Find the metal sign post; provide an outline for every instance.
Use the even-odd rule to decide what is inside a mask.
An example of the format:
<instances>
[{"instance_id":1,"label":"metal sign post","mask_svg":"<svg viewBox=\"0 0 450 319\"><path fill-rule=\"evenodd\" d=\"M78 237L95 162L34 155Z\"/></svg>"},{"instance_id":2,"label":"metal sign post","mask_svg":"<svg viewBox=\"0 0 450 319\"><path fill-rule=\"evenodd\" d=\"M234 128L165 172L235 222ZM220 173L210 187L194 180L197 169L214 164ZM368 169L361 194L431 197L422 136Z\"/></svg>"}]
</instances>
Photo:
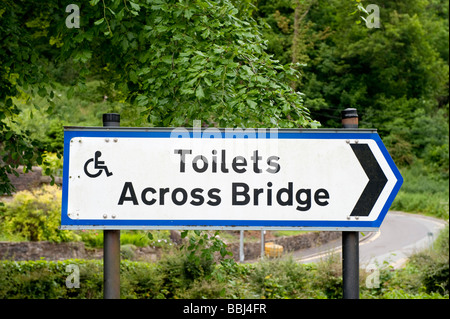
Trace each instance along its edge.
<instances>
[{"instance_id":1,"label":"metal sign post","mask_svg":"<svg viewBox=\"0 0 450 319\"><path fill-rule=\"evenodd\" d=\"M120 230L103 230L104 238L104 280L104 299L120 299ZM109 113L111 114L103 114L103 127L120 127L120 114ZM106 167L104 170L106 175L110 174ZM99 170L100 174L103 170ZM96 159L98 163L98 158L96 158Z\"/></svg>"},{"instance_id":2,"label":"metal sign post","mask_svg":"<svg viewBox=\"0 0 450 319\"><path fill-rule=\"evenodd\" d=\"M359 299L359 232L351 231L342 231L342 259L343 281L343 299Z\"/></svg>"},{"instance_id":3,"label":"metal sign post","mask_svg":"<svg viewBox=\"0 0 450 319\"><path fill-rule=\"evenodd\" d=\"M239 256L239 260L242 264L243 263L245 258L244 251L244 230L240 230L240 243Z\"/></svg>"},{"instance_id":4,"label":"metal sign post","mask_svg":"<svg viewBox=\"0 0 450 319\"><path fill-rule=\"evenodd\" d=\"M342 231L342 260L343 282L343 299L359 299L359 231ZM343 128L350 129L358 128L358 117L356 109L350 108L342 111L342 122Z\"/></svg>"}]
</instances>

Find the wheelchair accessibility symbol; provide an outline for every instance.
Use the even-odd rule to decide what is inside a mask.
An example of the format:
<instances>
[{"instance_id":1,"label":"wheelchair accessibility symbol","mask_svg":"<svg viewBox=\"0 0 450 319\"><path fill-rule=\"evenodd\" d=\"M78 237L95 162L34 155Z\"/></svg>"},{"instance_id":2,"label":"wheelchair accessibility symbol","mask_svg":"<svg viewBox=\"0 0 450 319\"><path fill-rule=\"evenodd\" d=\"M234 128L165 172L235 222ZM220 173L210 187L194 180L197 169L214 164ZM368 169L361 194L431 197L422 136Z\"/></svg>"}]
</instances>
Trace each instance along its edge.
<instances>
[{"instance_id":1,"label":"wheelchair accessibility symbol","mask_svg":"<svg viewBox=\"0 0 450 319\"><path fill-rule=\"evenodd\" d=\"M84 171L87 176L91 178L95 178L101 175L101 174L104 170L107 177L113 175L113 173L109 171L106 165L104 165L105 161L100 161L99 159L102 153L100 151L96 151L95 154L94 158L90 158L84 165ZM90 163L94 162L93 163L93 169L97 170L96 172L92 173L89 172L88 167Z\"/></svg>"}]
</instances>

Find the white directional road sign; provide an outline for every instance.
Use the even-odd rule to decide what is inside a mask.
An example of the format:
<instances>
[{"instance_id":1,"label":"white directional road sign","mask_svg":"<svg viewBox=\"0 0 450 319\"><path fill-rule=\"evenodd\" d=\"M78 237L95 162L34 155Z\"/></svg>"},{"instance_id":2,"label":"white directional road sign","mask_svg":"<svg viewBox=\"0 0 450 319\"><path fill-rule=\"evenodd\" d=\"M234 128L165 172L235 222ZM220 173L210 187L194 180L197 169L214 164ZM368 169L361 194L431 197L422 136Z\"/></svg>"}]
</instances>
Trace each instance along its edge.
<instances>
[{"instance_id":1,"label":"white directional road sign","mask_svg":"<svg viewBox=\"0 0 450 319\"><path fill-rule=\"evenodd\" d=\"M375 130L342 130L206 129L91 128L65 127L63 191L61 229L184 229L262 229L375 230L379 228L403 181L399 172Z\"/></svg>"}]
</instances>

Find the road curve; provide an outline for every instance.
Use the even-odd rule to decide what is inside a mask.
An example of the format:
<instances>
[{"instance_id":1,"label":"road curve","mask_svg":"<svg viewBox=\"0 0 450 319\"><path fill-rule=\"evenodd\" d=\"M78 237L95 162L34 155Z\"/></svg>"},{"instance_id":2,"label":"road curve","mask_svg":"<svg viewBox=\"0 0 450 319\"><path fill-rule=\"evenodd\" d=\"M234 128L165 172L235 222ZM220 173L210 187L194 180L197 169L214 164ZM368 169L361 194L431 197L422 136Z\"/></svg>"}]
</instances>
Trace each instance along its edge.
<instances>
[{"instance_id":1,"label":"road curve","mask_svg":"<svg viewBox=\"0 0 450 319\"><path fill-rule=\"evenodd\" d=\"M360 241L359 256L361 268L370 267L380 267L386 262L394 268L402 267L410 255L431 246L441 230L447 223L442 220L430 217L414 214L393 211L389 211L384 220L380 228L377 232L366 233L364 236L360 234ZM316 262L328 257L332 254L341 254L341 240L336 240L320 247L303 250L292 253L293 257L299 262L304 263Z\"/></svg>"}]
</instances>

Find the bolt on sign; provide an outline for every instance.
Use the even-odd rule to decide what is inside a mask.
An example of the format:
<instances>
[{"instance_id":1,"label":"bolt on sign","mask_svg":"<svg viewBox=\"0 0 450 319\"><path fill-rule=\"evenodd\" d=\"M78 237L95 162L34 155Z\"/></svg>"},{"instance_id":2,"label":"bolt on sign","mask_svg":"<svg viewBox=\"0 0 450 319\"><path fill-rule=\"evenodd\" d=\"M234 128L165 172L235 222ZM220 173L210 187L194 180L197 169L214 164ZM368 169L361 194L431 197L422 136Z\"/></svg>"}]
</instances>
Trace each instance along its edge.
<instances>
[{"instance_id":1,"label":"bolt on sign","mask_svg":"<svg viewBox=\"0 0 450 319\"><path fill-rule=\"evenodd\" d=\"M175 129L65 127L64 142L63 192L61 229L289 229L371 231L379 228L403 181L402 177L375 130L323 129L221 129L179 128Z\"/></svg>"}]
</instances>

